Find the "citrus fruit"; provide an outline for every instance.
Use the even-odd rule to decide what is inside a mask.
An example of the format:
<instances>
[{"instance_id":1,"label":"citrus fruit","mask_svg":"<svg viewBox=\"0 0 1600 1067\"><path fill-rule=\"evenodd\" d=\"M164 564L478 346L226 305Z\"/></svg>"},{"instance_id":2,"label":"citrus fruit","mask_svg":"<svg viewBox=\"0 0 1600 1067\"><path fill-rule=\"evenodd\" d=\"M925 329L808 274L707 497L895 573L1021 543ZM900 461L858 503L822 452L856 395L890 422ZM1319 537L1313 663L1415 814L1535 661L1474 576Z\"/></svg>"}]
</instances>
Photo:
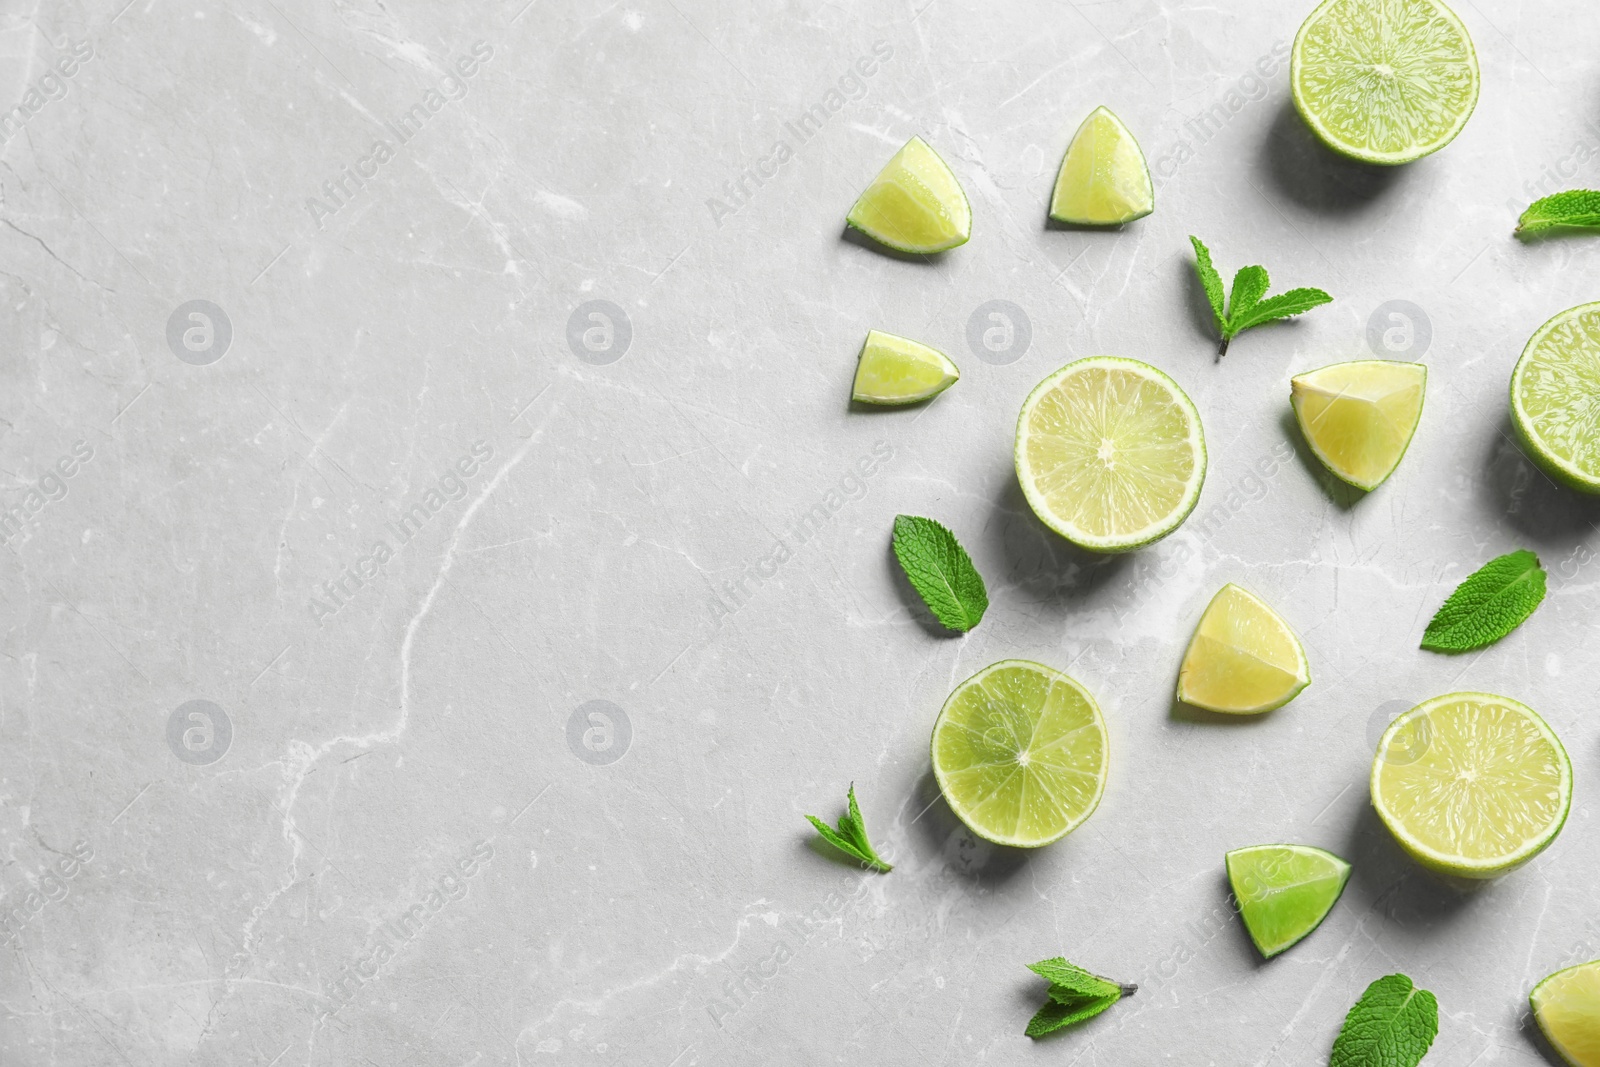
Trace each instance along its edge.
<instances>
[{"instance_id":1,"label":"citrus fruit","mask_svg":"<svg viewBox=\"0 0 1600 1067\"><path fill-rule=\"evenodd\" d=\"M1208 710L1230 714L1255 714L1273 710L1289 702L1310 683L1309 665L1300 641L1280 616L1262 600L1231 582L1223 587L1208 604L1194 632L1180 668L1176 696L1179 701Z\"/></svg>"},{"instance_id":2,"label":"citrus fruit","mask_svg":"<svg viewBox=\"0 0 1600 1067\"><path fill-rule=\"evenodd\" d=\"M1339 479L1364 490L1373 490L1390 476L1405 453L1421 418L1427 371L1423 364L1380 360L1362 360L1331 365L1291 379L1291 402L1302 431L1318 459Z\"/></svg>"},{"instance_id":3,"label":"citrus fruit","mask_svg":"<svg viewBox=\"0 0 1600 1067\"><path fill-rule=\"evenodd\" d=\"M1512 420L1530 454L1552 477L1578 490L1600 494L1600 302L1577 306L1555 316L1537 330L1524 349L1511 377L1510 402Z\"/></svg>"},{"instance_id":4,"label":"citrus fruit","mask_svg":"<svg viewBox=\"0 0 1600 1067\"><path fill-rule=\"evenodd\" d=\"M857 200L846 217L849 225L891 248L910 253L934 253L964 244L970 237L971 209L961 186L942 158L921 138L914 136L900 149Z\"/></svg>"},{"instance_id":5,"label":"citrus fruit","mask_svg":"<svg viewBox=\"0 0 1600 1067\"><path fill-rule=\"evenodd\" d=\"M906 338L872 330L868 334L860 355L851 398L859 402L882 405L904 405L924 400L939 394L959 379L959 371L955 364L939 351Z\"/></svg>"},{"instance_id":6,"label":"citrus fruit","mask_svg":"<svg viewBox=\"0 0 1600 1067\"><path fill-rule=\"evenodd\" d=\"M1479 96L1479 73L1475 51L1465 26L1439 0L1325 0L1310 15L1297 32L1291 56L1291 89L1296 108L1313 131L1333 150L1364 162L1385 165L1405 164L1438 150L1455 138L1470 117Z\"/></svg>"},{"instance_id":7,"label":"citrus fruit","mask_svg":"<svg viewBox=\"0 0 1600 1067\"><path fill-rule=\"evenodd\" d=\"M1154 211L1154 193L1151 177L1143 154L1131 131L1109 110L1102 106L1093 111L1078 129L1067 150L1055 184L1050 207L1050 217L1065 223L1085 225L1115 225L1143 217Z\"/></svg>"},{"instance_id":8,"label":"citrus fruit","mask_svg":"<svg viewBox=\"0 0 1600 1067\"><path fill-rule=\"evenodd\" d=\"M1344 890L1352 868L1344 859L1312 846L1276 844L1242 848L1226 853L1227 874L1243 921L1256 947L1268 959L1286 950L1316 929L1328 914Z\"/></svg>"},{"instance_id":9,"label":"citrus fruit","mask_svg":"<svg viewBox=\"0 0 1600 1067\"><path fill-rule=\"evenodd\" d=\"M1374 808L1405 850L1422 865L1441 874L1474 879L1495 878L1521 866L1549 845L1561 830L1571 806L1572 770L1568 755L1549 726L1533 710L1510 698L1478 692L1458 692L1430 699L1395 719L1380 740L1369 780Z\"/></svg>"},{"instance_id":10,"label":"citrus fruit","mask_svg":"<svg viewBox=\"0 0 1600 1067\"><path fill-rule=\"evenodd\" d=\"M1014 458L1019 481L1030 506L1047 526L1082 547L1097 552L1122 552L1148 544L1174 531L1194 509L1206 472L1206 455L1199 413L1182 389L1163 372L1138 360L1096 355L1070 363L1043 380L1024 401L1018 424Z\"/></svg>"},{"instance_id":11,"label":"citrus fruit","mask_svg":"<svg viewBox=\"0 0 1600 1067\"><path fill-rule=\"evenodd\" d=\"M1093 698L1074 679L1041 664L1022 660L1005 660L991 665L960 684L947 699L934 726L931 745L932 764L941 792L958 817L977 835L995 843L1020 847L1038 847L1058 840L1087 819L1099 803L1106 784L1108 737L1101 713Z\"/></svg>"},{"instance_id":12,"label":"citrus fruit","mask_svg":"<svg viewBox=\"0 0 1600 1067\"><path fill-rule=\"evenodd\" d=\"M1549 976L1536 985L1530 997L1530 1004L1535 1018L1549 1043L1572 1067L1600 1067L1600 959L1566 969Z\"/></svg>"}]
</instances>

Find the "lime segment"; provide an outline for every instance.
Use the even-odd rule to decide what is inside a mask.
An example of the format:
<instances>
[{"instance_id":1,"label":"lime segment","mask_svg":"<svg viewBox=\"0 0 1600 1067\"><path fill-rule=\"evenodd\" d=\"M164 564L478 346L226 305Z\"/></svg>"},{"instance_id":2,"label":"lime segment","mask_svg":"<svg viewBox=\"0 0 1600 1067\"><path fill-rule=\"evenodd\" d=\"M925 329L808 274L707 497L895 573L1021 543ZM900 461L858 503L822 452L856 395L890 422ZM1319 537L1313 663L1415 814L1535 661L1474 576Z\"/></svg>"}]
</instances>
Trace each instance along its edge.
<instances>
[{"instance_id":1,"label":"lime segment","mask_svg":"<svg viewBox=\"0 0 1600 1067\"><path fill-rule=\"evenodd\" d=\"M960 819L978 836L998 844L1034 848L1056 841L1086 820L1098 805L1106 785L1108 735L1099 709L1092 697L1073 679L1048 667L1021 659L995 663L960 684L947 699L934 726L931 745L933 768L943 796Z\"/></svg>"},{"instance_id":2,"label":"lime segment","mask_svg":"<svg viewBox=\"0 0 1600 1067\"><path fill-rule=\"evenodd\" d=\"M1060 222L1083 225L1115 225L1144 217L1154 210L1154 190L1145 158L1133 134L1109 109L1099 106L1080 126L1069 146L1055 183L1049 215Z\"/></svg>"},{"instance_id":3,"label":"lime segment","mask_svg":"<svg viewBox=\"0 0 1600 1067\"><path fill-rule=\"evenodd\" d=\"M1534 1016L1549 1043L1572 1067L1600 1067L1600 959L1563 970L1544 979L1533 990L1529 1000Z\"/></svg>"},{"instance_id":4,"label":"lime segment","mask_svg":"<svg viewBox=\"0 0 1600 1067\"><path fill-rule=\"evenodd\" d=\"M1321 462L1340 479L1363 490L1373 490L1390 476L1407 450L1421 417L1427 372L1422 364L1379 360L1363 360L1337 364L1295 377L1291 384L1291 404L1307 441Z\"/></svg>"},{"instance_id":5,"label":"lime segment","mask_svg":"<svg viewBox=\"0 0 1600 1067\"><path fill-rule=\"evenodd\" d=\"M1561 830L1571 806L1572 770L1568 755L1549 726L1535 712L1515 700L1486 693L1464 692L1432 698L1396 719L1381 738L1370 776L1371 802L1400 844L1419 863L1442 874L1478 879L1498 877L1526 863L1550 844Z\"/></svg>"},{"instance_id":6,"label":"lime segment","mask_svg":"<svg viewBox=\"0 0 1600 1067\"><path fill-rule=\"evenodd\" d=\"M1022 407L1017 429L1015 464L1023 492L1036 514L1051 529L1086 549L1102 552L1126 551L1165 537L1182 523L1197 502L1207 466L1200 416L1187 396L1169 376L1146 363L1118 357L1098 356L1077 360L1049 376L1034 389Z\"/></svg>"},{"instance_id":7,"label":"lime segment","mask_svg":"<svg viewBox=\"0 0 1600 1067\"><path fill-rule=\"evenodd\" d=\"M1511 416L1531 456L1553 477L1581 491L1600 494L1600 301L1569 309L1549 320L1529 339L1511 379Z\"/></svg>"},{"instance_id":8,"label":"lime segment","mask_svg":"<svg viewBox=\"0 0 1600 1067\"><path fill-rule=\"evenodd\" d=\"M1231 851L1225 856L1228 877L1243 920L1251 938L1264 957L1271 958L1300 941L1319 926L1343 892L1351 871L1349 863L1324 850L1304 845L1258 845Z\"/></svg>"},{"instance_id":9,"label":"lime segment","mask_svg":"<svg viewBox=\"0 0 1600 1067\"><path fill-rule=\"evenodd\" d=\"M964 244L970 237L971 209L961 186L943 159L922 139L914 136L900 149L857 200L846 218L849 225L891 248L910 253L934 253Z\"/></svg>"},{"instance_id":10,"label":"lime segment","mask_svg":"<svg viewBox=\"0 0 1600 1067\"><path fill-rule=\"evenodd\" d=\"M1301 643L1284 620L1262 600L1231 582L1216 593L1202 615L1180 666L1176 696L1179 701L1208 710L1230 714L1255 714L1273 710L1289 702L1310 683L1309 665Z\"/></svg>"},{"instance_id":11,"label":"lime segment","mask_svg":"<svg viewBox=\"0 0 1600 1067\"><path fill-rule=\"evenodd\" d=\"M1462 130L1476 105L1479 89L1478 63L1468 32L1456 16L1439 0L1324 0L1301 25L1291 55L1291 88L1296 107L1311 129L1334 151L1370 163L1394 166L1412 161L1445 147Z\"/></svg>"},{"instance_id":12,"label":"lime segment","mask_svg":"<svg viewBox=\"0 0 1600 1067\"><path fill-rule=\"evenodd\" d=\"M871 330L868 334L860 355L851 398L859 402L882 405L905 405L928 399L943 391L959 379L959 371L955 364L939 351L906 338Z\"/></svg>"}]
</instances>

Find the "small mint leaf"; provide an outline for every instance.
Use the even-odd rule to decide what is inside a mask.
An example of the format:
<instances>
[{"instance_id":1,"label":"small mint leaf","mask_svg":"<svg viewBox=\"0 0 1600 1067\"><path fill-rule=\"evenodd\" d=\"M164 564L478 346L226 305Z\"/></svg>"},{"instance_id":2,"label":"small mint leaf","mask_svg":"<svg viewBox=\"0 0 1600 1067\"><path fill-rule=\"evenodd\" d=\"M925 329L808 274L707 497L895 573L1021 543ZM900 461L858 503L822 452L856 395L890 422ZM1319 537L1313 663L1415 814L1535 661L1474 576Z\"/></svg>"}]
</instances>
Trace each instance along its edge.
<instances>
[{"instance_id":1,"label":"small mint leaf","mask_svg":"<svg viewBox=\"0 0 1600 1067\"><path fill-rule=\"evenodd\" d=\"M1265 294L1270 283L1268 274L1264 267L1252 265L1241 268L1235 276L1230 294L1228 308L1228 318L1231 325L1235 325L1241 321L1244 314L1254 307Z\"/></svg>"},{"instance_id":2,"label":"small mint leaf","mask_svg":"<svg viewBox=\"0 0 1600 1067\"><path fill-rule=\"evenodd\" d=\"M1103 997L1121 994L1122 988L1119 984L1092 974L1059 956L1027 965L1031 970L1051 983L1051 995L1055 995L1058 989L1082 996Z\"/></svg>"},{"instance_id":3,"label":"small mint leaf","mask_svg":"<svg viewBox=\"0 0 1600 1067\"><path fill-rule=\"evenodd\" d=\"M1191 235L1190 239L1196 255L1196 271L1213 312L1215 321L1220 333L1226 330L1227 316L1224 310L1224 297L1222 280L1213 264L1208 248L1199 238Z\"/></svg>"},{"instance_id":4,"label":"small mint leaf","mask_svg":"<svg viewBox=\"0 0 1600 1067\"><path fill-rule=\"evenodd\" d=\"M1232 339L1244 330L1274 320L1294 316L1332 301L1332 297L1320 288L1296 288L1279 295L1263 299L1269 284L1266 268L1256 265L1246 266L1236 273L1226 313L1223 308L1223 293L1221 279L1203 242L1191 235L1190 239L1196 254L1196 269L1212 309L1221 340L1218 356L1225 355Z\"/></svg>"},{"instance_id":5,"label":"small mint leaf","mask_svg":"<svg viewBox=\"0 0 1600 1067\"><path fill-rule=\"evenodd\" d=\"M1030 1020L1025 1031L1026 1036L1037 1038L1067 1027L1083 1022L1100 1014L1116 1003L1118 997L1079 997L1068 1000L1057 1000L1052 996Z\"/></svg>"},{"instance_id":6,"label":"small mint leaf","mask_svg":"<svg viewBox=\"0 0 1600 1067\"><path fill-rule=\"evenodd\" d=\"M839 818L837 831L817 817L807 814L807 818L822 838L839 850L882 872L887 872L894 869L876 853L868 838L855 796L852 782L848 795L848 808L846 814Z\"/></svg>"},{"instance_id":7,"label":"small mint leaf","mask_svg":"<svg viewBox=\"0 0 1600 1067\"><path fill-rule=\"evenodd\" d=\"M1546 575L1534 553L1527 550L1518 550L1489 561L1460 584L1440 608L1426 628L1420 647L1428 650L1453 653L1471 651L1500 641L1527 619L1543 600L1546 592Z\"/></svg>"},{"instance_id":8,"label":"small mint leaf","mask_svg":"<svg viewBox=\"0 0 1600 1067\"><path fill-rule=\"evenodd\" d=\"M1057 956L1026 966L1049 982L1048 1000L1031 1019L1025 1031L1025 1035L1037 1038L1096 1016L1136 990L1135 986L1124 986L1093 974Z\"/></svg>"},{"instance_id":9,"label":"small mint leaf","mask_svg":"<svg viewBox=\"0 0 1600 1067\"><path fill-rule=\"evenodd\" d=\"M1374 981L1350 1010L1332 1049L1330 1067L1415 1067L1425 1056L1438 1032L1437 1000L1430 991L1416 989L1411 979L1403 974L1392 974Z\"/></svg>"},{"instance_id":10,"label":"small mint leaf","mask_svg":"<svg viewBox=\"0 0 1600 1067\"><path fill-rule=\"evenodd\" d=\"M1295 316L1332 301L1332 297L1324 291L1316 288L1295 288L1262 301L1249 310L1243 317L1234 320L1233 325L1237 332L1274 320Z\"/></svg>"},{"instance_id":11,"label":"small mint leaf","mask_svg":"<svg viewBox=\"0 0 1600 1067\"><path fill-rule=\"evenodd\" d=\"M1535 201L1520 216L1515 233L1522 235L1535 234L1558 227L1591 228L1600 229L1600 190L1570 190L1551 195Z\"/></svg>"},{"instance_id":12,"label":"small mint leaf","mask_svg":"<svg viewBox=\"0 0 1600 1067\"><path fill-rule=\"evenodd\" d=\"M949 629L962 632L972 630L981 620L989 604L985 585L966 552L948 529L933 520L917 516L899 515L894 520L893 547L897 559L913 587L939 622Z\"/></svg>"}]
</instances>

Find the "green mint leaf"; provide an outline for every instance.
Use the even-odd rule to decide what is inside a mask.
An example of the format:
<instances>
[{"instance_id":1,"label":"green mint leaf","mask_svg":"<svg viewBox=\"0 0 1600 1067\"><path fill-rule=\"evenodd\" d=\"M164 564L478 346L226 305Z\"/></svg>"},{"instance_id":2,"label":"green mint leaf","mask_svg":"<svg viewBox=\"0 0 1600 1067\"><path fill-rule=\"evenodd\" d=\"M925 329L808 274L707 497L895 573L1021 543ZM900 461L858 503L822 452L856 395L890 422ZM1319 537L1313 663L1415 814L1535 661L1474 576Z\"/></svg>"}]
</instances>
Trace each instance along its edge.
<instances>
[{"instance_id":1,"label":"green mint leaf","mask_svg":"<svg viewBox=\"0 0 1600 1067\"><path fill-rule=\"evenodd\" d=\"M1049 981L1048 1000L1029 1021L1024 1034L1037 1038L1096 1016L1136 990L1136 986L1124 986L1093 974L1059 957L1027 965L1032 971Z\"/></svg>"},{"instance_id":2,"label":"green mint leaf","mask_svg":"<svg viewBox=\"0 0 1600 1067\"><path fill-rule=\"evenodd\" d=\"M1230 324L1238 323L1243 315L1256 305L1265 294L1270 283L1267 271L1262 266L1247 266L1240 269L1235 276L1229 298L1228 317Z\"/></svg>"},{"instance_id":3,"label":"green mint leaf","mask_svg":"<svg viewBox=\"0 0 1600 1067\"><path fill-rule=\"evenodd\" d=\"M1221 340L1218 356L1225 355L1232 339L1243 330L1271 321L1294 316L1332 301L1332 297L1322 290L1314 288L1296 288L1273 297L1263 299L1270 280L1264 267L1253 265L1242 268L1236 273L1226 314L1223 309L1223 293L1221 279L1203 242L1191 234L1190 239L1196 254L1196 269L1212 309Z\"/></svg>"},{"instance_id":4,"label":"green mint leaf","mask_svg":"<svg viewBox=\"0 0 1600 1067\"><path fill-rule=\"evenodd\" d=\"M1421 645L1425 649L1442 652L1463 652L1478 649L1501 640L1528 618L1543 600L1546 592L1546 574L1534 552L1518 550L1491 560L1461 583L1440 608L1426 628Z\"/></svg>"},{"instance_id":5,"label":"green mint leaf","mask_svg":"<svg viewBox=\"0 0 1600 1067\"><path fill-rule=\"evenodd\" d=\"M1096 998L1078 997L1067 1000L1058 1000L1053 997L1044 1004L1030 1020L1025 1030L1025 1036L1037 1038L1067 1027L1083 1022L1103 1012L1117 1002L1118 996Z\"/></svg>"},{"instance_id":6,"label":"green mint leaf","mask_svg":"<svg viewBox=\"0 0 1600 1067\"><path fill-rule=\"evenodd\" d=\"M1600 190L1569 190L1539 199L1529 206L1520 216L1515 234L1534 234L1558 227L1600 228Z\"/></svg>"},{"instance_id":7,"label":"green mint leaf","mask_svg":"<svg viewBox=\"0 0 1600 1067\"><path fill-rule=\"evenodd\" d=\"M892 871L892 866L879 857L868 838L856 799L852 782L848 794L848 811L839 819L837 830L829 827L825 822L809 814L805 816L811 823L821 837L839 850L882 872Z\"/></svg>"},{"instance_id":8,"label":"green mint leaf","mask_svg":"<svg viewBox=\"0 0 1600 1067\"><path fill-rule=\"evenodd\" d=\"M1278 319L1295 316L1332 301L1332 297L1323 290L1315 288L1297 288L1259 302L1241 318L1233 320L1232 324L1236 332Z\"/></svg>"},{"instance_id":9,"label":"green mint leaf","mask_svg":"<svg viewBox=\"0 0 1600 1067\"><path fill-rule=\"evenodd\" d=\"M1123 989L1119 984L1092 974L1059 956L1027 965L1029 969L1047 980L1051 985L1051 995L1055 996L1057 991L1091 997L1120 996Z\"/></svg>"},{"instance_id":10,"label":"green mint leaf","mask_svg":"<svg viewBox=\"0 0 1600 1067\"><path fill-rule=\"evenodd\" d=\"M915 516L899 515L894 520L893 550L910 583L940 623L949 629L965 633L979 624L988 606L986 587L968 555L949 530L934 520Z\"/></svg>"},{"instance_id":11,"label":"green mint leaf","mask_svg":"<svg viewBox=\"0 0 1600 1067\"><path fill-rule=\"evenodd\" d=\"M1393 974L1374 981L1350 1010L1332 1049L1330 1067L1415 1067L1425 1056L1438 1032L1437 1000L1431 992L1416 989L1411 979L1403 974Z\"/></svg>"},{"instance_id":12,"label":"green mint leaf","mask_svg":"<svg viewBox=\"0 0 1600 1067\"><path fill-rule=\"evenodd\" d=\"M1224 310L1224 296L1222 280L1214 266L1207 246L1197 237L1189 235L1196 255L1196 270L1205 293L1212 308L1216 324L1220 332L1226 332L1227 316Z\"/></svg>"}]
</instances>

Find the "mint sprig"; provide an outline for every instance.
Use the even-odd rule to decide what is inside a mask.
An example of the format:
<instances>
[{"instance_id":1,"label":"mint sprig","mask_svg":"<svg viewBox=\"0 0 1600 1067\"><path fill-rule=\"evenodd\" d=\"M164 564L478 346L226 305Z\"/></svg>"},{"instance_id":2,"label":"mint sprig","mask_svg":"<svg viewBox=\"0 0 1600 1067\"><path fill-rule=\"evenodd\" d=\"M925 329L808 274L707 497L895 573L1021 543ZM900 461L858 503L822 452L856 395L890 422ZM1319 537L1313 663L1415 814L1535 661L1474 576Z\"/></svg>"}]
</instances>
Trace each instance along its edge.
<instances>
[{"instance_id":1,"label":"mint sprig","mask_svg":"<svg viewBox=\"0 0 1600 1067\"><path fill-rule=\"evenodd\" d=\"M837 831L818 818L809 814L805 816L824 840L845 853L882 872L890 872L893 866L881 858L870 843L855 796L852 782L848 792L848 811L838 820Z\"/></svg>"},{"instance_id":2,"label":"mint sprig","mask_svg":"<svg viewBox=\"0 0 1600 1067\"><path fill-rule=\"evenodd\" d=\"M1295 316L1332 301L1330 294L1318 288L1295 288L1263 300L1270 283L1268 273L1264 267L1257 265L1244 266L1236 273L1225 309L1222 279L1214 265L1208 248L1199 238L1191 235L1190 239L1196 254L1196 270L1212 310L1221 339L1218 358L1225 354L1232 339L1241 331L1271 321Z\"/></svg>"},{"instance_id":3,"label":"mint sprig","mask_svg":"<svg viewBox=\"0 0 1600 1067\"><path fill-rule=\"evenodd\" d=\"M1500 641L1528 618L1545 597L1547 576L1534 552L1518 550L1491 560L1463 581L1444 603L1427 626L1421 644L1421 648L1439 652L1456 653L1474 650Z\"/></svg>"},{"instance_id":4,"label":"mint sprig","mask_svg":"<svg viewBox=\"0 0 1600 1067\"><path fill-rule=\"evenodd\" d=\"M961 632L969 631L981 621L989 603L985 585L967 553L949 530L934 520L917 516L897 515L894 522L893 550L910 583L939 622L948 629Z\"/></svg>"},{"instance_id":5,"label":"mint sprig","mask_svg":"<svg viewBox=\"0 0 1600 1067\"><path fill-rule=\"evenodd\" d=\"M1094 1017L1108 1009L1124 996L1133 994L1138 987L1131 985L1123 985L1095 975L1059 957L1027 965L1029 969L1049 981L1048 1000L1030 1020L1025 1031L1026 1036L1037 1038Z\"/></svg>"},{"instance_id":6,"label":"mint sprig","mask_svg":"<svg viewBox=\"0 0 1600 1067\"><path fill-rule=\"evenodd\" d=\"M1515 235L1532 235L1560 227L1600 230L1600 191L1580 189L1561 192L1536 200L1520 215Z\"/></svg>"},{"instance_id":7,"label":"mint sprig","mask_svg":"<svg viewBox=\"0 0 1600 1067\"><path fill-rule=\"evenodd\" d=\"M1438 1010L1436 998L1431 992L1415 988L1411 979L1403 974L1392 974L1374 981L1350 1010L1332 1049L1330 1067L1415 1067L1424 1058L1438 1032Z\"/></svg>"}]
</instances>

